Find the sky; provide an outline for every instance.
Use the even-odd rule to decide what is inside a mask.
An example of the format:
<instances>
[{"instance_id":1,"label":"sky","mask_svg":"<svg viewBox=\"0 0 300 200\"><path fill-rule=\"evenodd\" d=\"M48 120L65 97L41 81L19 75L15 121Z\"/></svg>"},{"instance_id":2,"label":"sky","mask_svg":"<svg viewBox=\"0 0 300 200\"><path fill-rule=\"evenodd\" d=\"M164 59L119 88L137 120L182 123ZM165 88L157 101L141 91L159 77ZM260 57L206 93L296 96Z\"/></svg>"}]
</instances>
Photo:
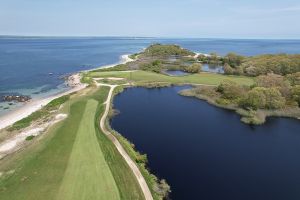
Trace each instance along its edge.
<instances>
[{"instance_id":1,"label":"sky","mask_svg":"<svg viewBox=\"0 0 300 200\"><path fill-rule=\"evenodd\" d=\"M110 36L165 37L206 38L255 38L272 39L276 38L285 39L300 39L300 0L201 0L95 0L0 0L0 35L50 36Z\"/></svg>"}]
</instances>

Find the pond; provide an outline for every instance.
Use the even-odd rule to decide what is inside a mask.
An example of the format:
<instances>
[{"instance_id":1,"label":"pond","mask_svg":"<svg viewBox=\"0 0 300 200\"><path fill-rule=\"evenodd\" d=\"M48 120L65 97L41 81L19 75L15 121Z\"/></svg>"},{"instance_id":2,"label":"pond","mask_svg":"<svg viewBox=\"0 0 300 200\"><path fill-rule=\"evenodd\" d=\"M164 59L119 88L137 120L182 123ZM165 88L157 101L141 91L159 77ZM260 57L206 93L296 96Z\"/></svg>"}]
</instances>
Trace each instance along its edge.
<instances>
[{"instance_id":1,"label":"pond","mask_svg":"<svg viewBox=\"0 0 300 200\"><path fill-rule=\"evenodd\" d=\"M171 87L159 89L129 88L114 98L114 108L119 110L120 114L114 117L111 122L112 127L136 145L137 150L147 154L149 161L149 169L160 178L165 178L172 188L171 199L178 199L182 200L191 199L216 200L293 200L300 199L300 120L277 118L271 118L262 126L250 126L240 122L240 117L233 112L212 106L201 100L177 95L178 91L187 87Z\"/></svg>"},{"instance_id":2,"label":"pond","mask_svg":"<svg viewBox=\"0 0 300 200\"><path fill-rule=\"evenodd\" d=\"M206 72L217 73L223 74L224 72L223 66L218 65L202 64L202 71Z\"/></svg>"}]
</instances>

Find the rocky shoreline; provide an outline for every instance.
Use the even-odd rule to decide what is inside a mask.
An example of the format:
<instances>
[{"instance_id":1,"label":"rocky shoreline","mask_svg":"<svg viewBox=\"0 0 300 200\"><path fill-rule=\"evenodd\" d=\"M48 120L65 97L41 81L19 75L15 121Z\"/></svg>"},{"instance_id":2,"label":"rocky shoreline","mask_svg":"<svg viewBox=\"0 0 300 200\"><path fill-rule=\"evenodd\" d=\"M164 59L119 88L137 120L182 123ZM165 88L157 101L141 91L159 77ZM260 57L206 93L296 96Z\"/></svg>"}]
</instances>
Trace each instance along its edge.
<instances>
[{"instance_id":1,"label":"rocky shoreline","mask_svg":"<svg viewBox=\"0 0 300 200\"><path fill-rule=\"evenodd\" d=\"M11 101L18 102L27 102L32 99L30 98L32 97L25 95L5 95L3 96L2 97L2 101L13 102Z\"/></svg>"}]
</instances>

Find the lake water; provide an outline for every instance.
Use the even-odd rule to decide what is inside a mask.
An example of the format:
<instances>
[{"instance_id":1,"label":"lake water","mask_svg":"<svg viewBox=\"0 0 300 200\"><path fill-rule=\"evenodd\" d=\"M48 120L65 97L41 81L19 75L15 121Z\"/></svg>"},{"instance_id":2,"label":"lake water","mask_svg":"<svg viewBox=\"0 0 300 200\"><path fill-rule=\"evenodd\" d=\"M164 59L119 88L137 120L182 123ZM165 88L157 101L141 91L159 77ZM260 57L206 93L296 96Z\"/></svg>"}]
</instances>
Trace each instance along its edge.
<instances>
[{"instance_id":1,"label":"lake water","mask_svg":"<svg viewBox=\"0 0 300 200\"><path fill-rule=\"evenodd\" d=\"M67 89L62 78L67 74L100 66L116 63L119 61L121 55L134 53L142 50L153 43L174 44L178 44L193 51L205 53L216 52L223 55L229 52L235 52L245 55L255 55L265 53L300 53L300 40L245 40L223 39L204 39L148 38L100 37L78 37L8 37L0 36L0 96L7 94L16 94L29 95L35 97L47 96ZM16 106L16 105L11 106L0 102L0 115ZM10 108L3 111L4 107ZM48 74L53 72L53 76Z\"/></svg>"},{"instance_id":2,"label":"lake water","mask_svg":"<svg viewBox=\"0 0 300 200\"><path fill-rule=\"evenodd\" d=\"M240 117L233 112L212 106L201 100L181 96L176 93L186 87L172 87L159 89L129 88L114 98L114 108L119 110L120 114L114 117L111 122L112 127L135 144L137 150L147 154L151 171L161 178L165 178L171 186L172 192L171 197L175 200L197 199L212 200L300 200L300 120L277 118L270 118L263 126L250 126L240 122Z\"/></svg>"},{"instance_id":3,"label":"lake water","mask_svg":"<svg viewBox=\"0 0 300 200\"><path fill-rule=\"evenodd\" d=\"M223 66L219 66L207 64L202 64L201 70L205 72L218 73L223 74L224 72Z\"/></svg>"}]
</instances>

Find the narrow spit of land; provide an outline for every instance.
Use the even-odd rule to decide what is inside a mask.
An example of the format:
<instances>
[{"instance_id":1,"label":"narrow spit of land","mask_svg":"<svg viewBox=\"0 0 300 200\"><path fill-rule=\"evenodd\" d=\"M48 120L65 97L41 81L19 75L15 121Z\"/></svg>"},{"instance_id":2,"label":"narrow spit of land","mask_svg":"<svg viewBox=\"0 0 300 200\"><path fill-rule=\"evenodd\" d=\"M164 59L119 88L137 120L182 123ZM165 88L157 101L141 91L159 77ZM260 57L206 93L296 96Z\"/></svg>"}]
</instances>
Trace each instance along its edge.
<instances>
[{"instance_id":1,"label":"narrow spit of land","mask_svg":"<svg viewBox=\"0 0 300 200\"><path fill-rule=\"evenodd\" d=\"M142 190L146 200L153 200L153 198L148 186L143 176L135 163L130 157L119 142L112 133L111 133L106 129L105 124L106 119L109 112L110 104L113 93L113 90L119 85L101 84L97 84L101 87L102 86L106 86L110 87L110 90L108 94L106 102L104 102L105 106L105 110L100 121L100 126L103 132L104 133L109 137L122 156L133 172Z\"/></svg>"}]
</instances>

